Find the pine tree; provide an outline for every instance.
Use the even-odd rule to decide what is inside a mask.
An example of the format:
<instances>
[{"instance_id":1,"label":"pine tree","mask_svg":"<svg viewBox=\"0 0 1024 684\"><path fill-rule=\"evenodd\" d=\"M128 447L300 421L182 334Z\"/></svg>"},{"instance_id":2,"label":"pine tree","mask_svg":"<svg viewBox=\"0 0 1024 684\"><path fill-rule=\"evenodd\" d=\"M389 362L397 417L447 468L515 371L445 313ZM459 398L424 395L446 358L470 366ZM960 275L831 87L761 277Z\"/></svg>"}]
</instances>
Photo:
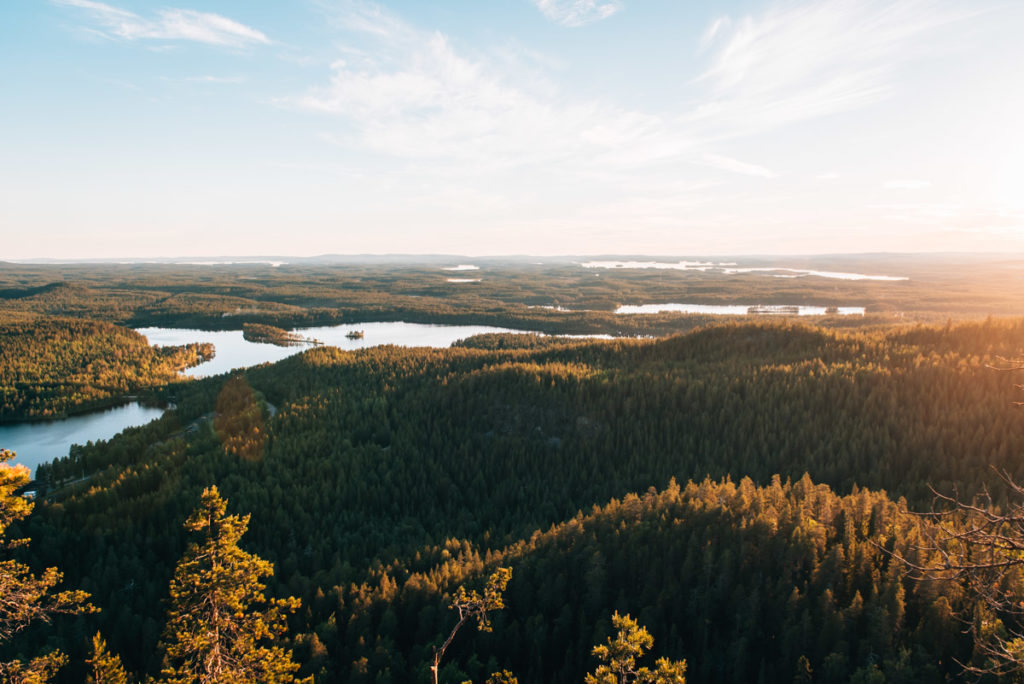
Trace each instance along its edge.
<instances>
[{"instance_id":1,"label":"pine tree","mask_svg":"<svg viewBox=\"0 0 1024 684\"><path fill-rule=\"evenodd\" d=\"M463 586L459 587L450 607L458 612L459 619L446 640L439 648L435 646L433 663L430 668L434 684L438 682L440 664L445 652L462 626L471 619L476 619L479 631L488 632L492 630L488 611L504 609L503 593L511 577L512 572L511 568L500 567L489 577L482 596L474 590L467 592Z\"/></svg>"},{"instance_id":2,"label":"pine tree","mask_svg":"<svg viewBox=\"0 0 1024 684\"><path fill-rule=\"evenodd\" d=\"M209 487L202 493L201 504L185 522L185 528L200 535L200 540L190 546L177 566L170 585L170 608L164 634L165 656L164 679L171 684L283 683L296 681L294 674L298 669L290 651L270 643L286 633L286 615L300 607L298 598L266 599L262 579L273 576L271 563L240 549L237 543L247 529L249 516L226 515L227 504L215 487Z\"/></svg>"},{"instance_id":3,"label":"pine tree","mask_svg":"<svg viewBox=\"0 0 1024 684\"><path fill-rule=\"evenodd\" d=\"M54 614L62 613L77 614L96 610L87 602L89 595L81 591L49 592L61 579L62 575L55 567L48 568L39 576L35 575L28 566L10 557L5 557L0 562L0 635L0 644L7 642L16 634L36 621L48 622ZM11 549L28 544L28 539L7 540L6 535L11 524L28 517L34 505L18 494L17 490L29 482L29 470L23 466L12 466L7 462L16 456L13 452L0 449L0 551L6 555ZM67 656L56 650L27 662L17 660L0 663L0 680L7 682L47 682L67 661Z\"/></svg>"},{"instance_id":4,"label":"pine tree","mask_svg":"<svg viewBox=\"0 0 1024 684\"><path fill-rule=\"evenodd\" d=\"M647 684L685 684L686 661L670 661L665 658L658 659L654 670L644 667L637 668L636 662L653 644L653 638L645 628L639 626L629 615L621 616L616 611L612 618L613 625L618 631L615 639L609 638L606 645L595 646L592 654L606 663L599 666L593 674L588 674L585 679L586 684L625 684L632 682Z\"/></svg>"},{"instance_id":5,"label":"pine tree","mask_svg":"<svg viewBox=\"0 0 1024 684\"><path fill-rule=\"evenodd\" d=\"M129 680L118 655L110 653L107 649L106 642L98 631L92 640L93 650L91 657L86 662L92 669L87 680L88 684L128 684Z\"/></svg>"}]
</instances>

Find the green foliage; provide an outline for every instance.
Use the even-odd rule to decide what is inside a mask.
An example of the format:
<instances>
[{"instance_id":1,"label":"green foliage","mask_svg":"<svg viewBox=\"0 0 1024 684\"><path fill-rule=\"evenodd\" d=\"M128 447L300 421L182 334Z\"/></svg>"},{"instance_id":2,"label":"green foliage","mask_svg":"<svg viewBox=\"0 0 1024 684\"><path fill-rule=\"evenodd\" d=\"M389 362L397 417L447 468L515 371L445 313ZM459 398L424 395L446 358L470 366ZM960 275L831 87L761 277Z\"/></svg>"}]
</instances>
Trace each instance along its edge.
<instances>
[{"instance_id":1,"label":"green foliage","mask_svg":"<svg viewBox=\"0 0 1024 684\"><path fill-rule=\"evenodd\" d=\"M29 481L28 470L23 466L12 466L6 463L16 455L8 450L0 450L0 549L4 554L0 562L0 646L4 645L33 623L48 622L54 614L79 614L95 610L88 602L89 595L82 591L64 591L55 593L51 591L61 580L62 574L54 567L46 569L41 575L35 575L28 565L8 556L11 549L27 545L28 539L7 539L10 525L28 516L33 506L17 494L17 490ZM48 681L67 661L67 657L59 651L55 650L26 662L17 659L0 663L0 677L7 682L39 683Z\"/></svg>"},{"instance_id":2,"label":"green foliage","mask_svg":"<svg viewBox=\"0 0 1024 684\"><path fill-rule=\"evenodd\" d=\"M180 370L197 364L213 355L212 345L192 344L180 347L154 348L139 333L112 324L95 321L0 313L0 422L57 417L76 411L82 411L119 402L123 394L174 381Z\"/></svg>"},{"instance_id":3,"label":"green foliage","mask_svg":"<svg viewBox=\"0 0 1024 684\"><path fill-rule=\"evenodd\" d=\"M629 615L621 616L616 611L612 618L612 625L617 631L615 638L609 638L606 644L594 647L593 655L603 662L593 673L586 676L586 684L624 684L631 682L654 684L685 684L686 660L674 662L664 658L658 659L654 671L647 667L637 667L637 661L653 646L653 638L645 628L641 627Z\"/></svg>"},{"instance_id":4,"label":"green foliage","mask_svg":"<svg viewBox=\"0 0 1024 684\"><path fill-rule=\"evenodd\" d=\"M260 265L191 266L187 265L0 265L0 310L99 319L132 326L162 325L237 330L246 322L286 328L366 321L393 321L495 325L549 333L664 334L683 332L713 321L715 317L683 314L619 315L612 313L618 305L647 303L863 305L869 309L869 317L827 316L820 319L829 326L887 325L894 321L943 320L950 315L1022 315L1024 287L1013 275L1020 263L1009 259L981 265L974 259L896 259L878 256L816 259L815 268L849 272L896 272L911 279L891 282L840 280L813 277L785 279L751 273L709 273L688 270L588 269L570 260L546 259L544 264L478 259L482 283L449 283L442 262L425 258L419 263L292 263L276 268ZM778 267L779 259L744 258L745 266ZM793 259L784 259L783 266L795 266Z\"/></svg>"},{"instance_id":5,"label":"green foliage","mask_svg":"<svg viewBox=\"0 0 1024 684\"><path fill-rule=\"evenodd\" d=\"M106 642L98 631L92 638L93 651L87 662L91 670L86 684L129 684L129 677L124 669L119 656L108 652Z\"/></svg>"},{"instance_id":6,"label":"green foliage","mask_svg":"<svg viewBox=\"0 0 1024 684\"><path fill-rule=\"evenodd\" d=\"M909 575L920 580L953 582L963 587L970 598L969 609L961 616L974 639L974 657L970 663L965 663L965 670L980 679L986 676L1024 676L1024 553L1024 487L1002 473L1002 484L1010 491L1004 504L998 508L986 492L970 501L959 498L955 492L951 495L937 493L931 509L921 514L930 524L925 527L926 543L921 546L931 553L923 554L921 560L905 560Z\"/></svg>"},{"instance_id":7,"label":"green foliage","mask_svg":"<svg viewBox=\"0 0 1024 684\"><path fill-rule=\"evenodd\" d=\"M486 333L455 341L452 346L469 349L501 350L506 349L547 349L573 343L573 338L553 336L545 336L510 333Z\"/></svg>"},{"instance_id":8,"label":"green foliage","mask_svg":"<svg viewBox=\"0 0 1024 684\"><path fill-rule=\"evenodd\" d=\"M255 323L242 323L243 339L253 342L274 344L280 346L299 346L312 342L301 336L275 326Z\"/></svg>"},{"instance_id":9,"label":"green foliage","mask_svg":"<svg viewBox=\"0 0 1024 684\"><path fill-rule=\"evenodd\" d=\"M896 681L929 682L956 675L973 650L956 617L966 604L957 584L906 581L887 553L914 554L922 531L899 516L902 496L918 509L932 498L927 481L944 491L956 482L967 497L982 486L992 463L1019 477L1024 436L1012 378L984 367L1024 347L1024 323L991 322L846 333L784 323L728 324L662 340L573 341L536 349L368 349L353 353L322 347L243 374L245 385L220 376L171 388L163 395L179 407L166 420L86 448L39 474L88 476L88 480L50 493L28 523L40 566L76 558L67 580L92 592L105 610L97 622L132 671L156 672L161 599L186 539L178 528L205 485L215 482L237 507L253 512L248 548L276 565L268 594L301 596L303 609L292 616L295 660L325 681L429 681L432 651L452 630L448 607L459 586L483 586L494 566L515 566L505 609L491 615L495 631L463 633L453 644L440 674L445 681L480 680L505 668L527 681L579 682L592 667L590 648L611 633L609 615L627 609L658 638L659 653L690 663L690 681L791 681L803 656L817 680L840 681L877 672ZM74 629L55 624L54 641L78 659ZM221 395L239 410L230 430L216 428ZM259 459L242 458L227 445L260 443ZM276 414L257 410L261 394L277 408Z\"/></svg>"},{"instance_id":10,"label":"green foliage","mask_svg":"<svg viewBox=\"0 0 1024 684\"><path fill-rule=\"evenodd\" d=\"M67 656L59 651L53 651L45 655L34 658L27 663L17 660L5 662L0 662L0 678L7 684L44 684L51 681L60 669L67 665L68 661Z\"/></svg>"},{"instance_id":11,"label":"green foliage","mask_svg":"<svg viewBox=\"0 0 1024 684\"><path fill-rule=\"evenodd\" d=\"M5 549L13 545L19 545L25 540L9 540L5 539L9 529L12 524L27 517L33 509L33 504L24 497L18 496L17 491L28 483L30 479L28 469L23 466L13 466L7 463L17 455L13 452L5 449L0 449L0 539L4 540L0 543Z\"/></svg>"},{"instance_id":12,"label":"green foliage","mask_svg":"<svg viewBox=\"0 0 1024 684\"><path fill-rule=\"evenodd\" d=\"M467 592L464 586L459 587L450 607L459 614L460 620L472 618L476 619L478 630L484 632L492 631L489 612L504 609L503 594L511 577L512 572L511 568L498 568L487 580L483 595L473 590Z\"/></svg>"},{"instance_id":13,"label":"green foliage","mask_svg":"<svg viewBox=\"0 0 1024 684\"><path fill-rule=\"evenodd\" d=\"M459 586L449 608L457 612L459 619L446 640L441 646L435 648L431 672L435 684L438 682L440 663L458 631L468 621L475 618L479 632L492 632L489 612L504 609L503 594L511 577L511 568L498 567L488 579L482 596L474 590L467 592L464 586Z\"/></svg>"},{"instance_id":14,"label":"green foliage","mask_svg":"<svg viewBox=\"0 0 1024 684\"><path fill-rule=\"evenodd\" d=\"M292 660L291 652L277 645L268 646L264 643L281 637L287 631L286 614L299 608L299 599L266 599L262 579L273 575L272 564L240 549L236 544L247 529L249 518L226 514L227 504L214 486L204 490L200 505L184 524L186 529L200 535L200 541L191 545L175 570L170 589L170 608L164 635L166 663L162 673L168 684L205 683L265 683L294 682L298 666Z\"/></svg>"},{"instance_id":15,"label":"green foliage","mask_svg":"<svg viewBox=\"0 0 1024 684\"><path fill-rule=\"evenodd\" d=\"M224 383L217 397L212 425L223 446L225 452L252 461L262 458L267 435L265 423L264 404L257 396L245 378L239 375L232 378Z\"/></svg>"}]
</instances>

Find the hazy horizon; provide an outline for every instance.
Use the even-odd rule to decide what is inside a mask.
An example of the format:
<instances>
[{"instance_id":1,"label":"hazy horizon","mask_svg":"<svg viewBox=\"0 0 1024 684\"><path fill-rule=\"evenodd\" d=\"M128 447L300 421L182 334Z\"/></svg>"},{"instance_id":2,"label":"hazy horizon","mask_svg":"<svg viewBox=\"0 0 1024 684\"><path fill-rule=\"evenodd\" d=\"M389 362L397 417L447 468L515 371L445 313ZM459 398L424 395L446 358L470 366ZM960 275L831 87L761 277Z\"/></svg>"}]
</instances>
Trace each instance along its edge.
<instances>
[{"instance_id":1,"label":"hazy horizon","mask_svg":"<svg viewBox=\"0 0 1024 684\"><path fill-rule=\"evenodd\" d=\"M214 265L271 263L289 259L301 262L330 261L376 261L413 262L420 260L440 263L462 259L474 259L483 261L506 260L547 259L553 262L565 261L570 262L583 259L645 259L649 260L728 259L773 260L790 258L807 259L875 259L892 257L943 258L1017 259L1024 258L1024 251L978 251L857 252L807 253L710 253L706 254L598 253L554 254L528 253L513 253L499 254L389 252L296 254L208 254L161 256L42 257L0 258L0 263L31 264L63 263L142 264Z\"/></svg>"}]
</instances>

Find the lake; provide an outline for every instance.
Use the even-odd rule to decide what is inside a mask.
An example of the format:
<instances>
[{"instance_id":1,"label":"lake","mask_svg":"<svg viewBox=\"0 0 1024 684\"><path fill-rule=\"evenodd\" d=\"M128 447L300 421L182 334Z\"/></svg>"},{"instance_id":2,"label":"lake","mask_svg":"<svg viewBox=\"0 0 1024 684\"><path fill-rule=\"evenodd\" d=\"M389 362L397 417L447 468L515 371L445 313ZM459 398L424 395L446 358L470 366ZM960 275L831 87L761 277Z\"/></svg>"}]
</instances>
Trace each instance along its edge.
<instances>
[{"instance_id":1,"label":"lake","mask_svg":"<svg viewBox=\"0 0 1024 684\"><path fill-rule=\"evenodd\" d=\"M34 472L38 464L67 455L71 445L111 438L123 429L145 424L161 416L164 410L131 403L124 406L53 421L0 425L0 447L17 452L16 462L26 465ZM385 344L404 346L448 347L457 340L484 333L521 333L525 331L497 327L464 325L433 325L398 322L369 322L365 323L297 329L292 331L303 337L316 339L328 345L350 350ZM310 349L311 345L283 347L244 340L242 331L207 331L188 329L150 327L138 329L151 344L165 346L186 344L192 342L210 342L216 346L216 355L213 359L183 372L189 377L207 377L266 362L275 362ZM346 334L362 330L363 338L349 339ZM459 266L452 270L470 270L469 266Z\"/></svg>"},{"instance_id":2,"label":"lake","mask_svg":"<svg viewBox=\"0 0 1024 684\"><path fill-rule=\"evenodd\" d=\"M8 449L17 453L17 458L12 462L28 466L33 474L40 463L67 456L71 445L111 438L126 428L143 425L160 417L164 411L159 408L144 407L136 401L122 406L57 420L0 425L0 448Z\"/></svg>"},{"instance_id":3,"label":"lake","mask_svg":"<svg viewBox=\"0 0 1024 684\"><path fill-rule=\"evenodd\" d=\"M893 281L905 281L910 279L904 276L877 275L857 273L780 267L740 267L734 262L688 261L669 262L647 261L590 261L579 264L584 268L595 269L647 269L693 271L720 273L728 275L747 274L760 274L780 278L816 277L845 280Z\"/></svg>"},{"instance_id":4,"label":"lake","mask_svg":"<svg viewBox=\"0 0 1024 684\"><path fill-rule=\"evenodd\" d=\"M788 305L716 305L673 303L663 304L623 305L615 310L615 314L653 314L665 312L720 315L775 315L823 316L830 313L828 308L820 306ZM848 306L835 308L831 315L865 315L865 307Z\"/></svg>"},{"instance_id":5,"label":"lake","mask_svg":"<svg viewBox=\"0 0 1024 684\"><path fill-rule=\"evenodd\" d=\"M523 334L528 331L476 325L435 325L398 322L368 322L364 323L295 329L291 332L306 338L312 338L344 350L352 350L386 344L409 347L447 347L457 340L485 333L514 333ZM283 347L267 343L251 342L244 339L241 331L209 331L186 329L151 327L136 329L153 344L163 346L180 345L192 342L209 342L215 345L217 355L213 359L183 372L190 377L205 377L266 362L275 362L310 349L310 345ZM347 334L363 331L363 338L349 339Z\"/></svg>"},{"instance_id":6,"label":"lake","mask_svg":"<svg viewBox=\"0 0 1024 684\"><path fill-rule=\"evenodd\" d=\"M14 451L19 455L14 462L26 465L34 472L37 465L67 455L71 445L111 438L125 428L143 425L161 416L163 409L144 407L135 402L118 407L58 420L0 425L0 447ZM457 340L483 333L519 333L524 332L499 327L426 325L400 322L377 322L300 329L293 331L306 338L314 338L329 345L349 350L384 344L407 346L447 347ZM183 374L193 377L204 377L266 362L278 361L311 348L307 345L285 347L243 340L242 331L209 331L168 328L142 328L137 331L146 336L150 343L163 346L178 345L194 342L212 342L216 348L216 358L187 370ZM362 339L349 339L346 335L353 331L364 331Z\"/></svg>"}]
</instances>

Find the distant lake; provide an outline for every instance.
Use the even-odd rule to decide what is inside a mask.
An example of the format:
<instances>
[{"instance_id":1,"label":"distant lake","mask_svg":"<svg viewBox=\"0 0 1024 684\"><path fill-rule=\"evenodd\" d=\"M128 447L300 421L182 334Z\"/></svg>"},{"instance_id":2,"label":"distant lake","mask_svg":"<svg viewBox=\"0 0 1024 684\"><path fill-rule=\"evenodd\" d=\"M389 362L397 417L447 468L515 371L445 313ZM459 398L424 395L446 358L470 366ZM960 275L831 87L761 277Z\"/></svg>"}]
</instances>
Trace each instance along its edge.
<instances>
[{"instance_id":1,"label":"distant lake","mask_svg":"<svg viewBox=\"0 0 1024 684\"><path fill-rule=\"evenodd\" d=\"M527 333L527 331L496 327L467 325L434 325L397 322L369 322L364 323L296 329L291 332L306 338L316 339L327 345L346 350L352 350L387 344L408 347L448 347L455 341L476 335L490 333ZM189 329L151 327L137 329L151 344L163 346L181 345L193 342L208 342L215 345L216 355L213 359L183 372L190 377L207 377L266 362L275 362L310 349L310 345L283 347L267 343L251 342L244 339L241 331L208 331ZM362 331L363 338L349 339L347 334Z\"/></svg>"},{"instance_id":2,"label":"distant lake","mask_svg":"<svg viewBox=\"0 0 1024 684\"><path fill-rule=\"evenodd\" d=\"M690 261L667 262L649 261L590 261L579 264L584 268L617 269L647 269L693 271L720 273L728 275L745 274L760 274L780 278L788 278L815 277L844 280L905 281L910 279L904 276L879 275L781 267L740 267L734 262Z\"/></svg>"},{"instance_id":3,"label":"distant lake","mask_svg":"<svg viewBox=\"0 0 1024 684\"><path fill-rule=\"evenodd\" d=\"M829 308L818 306L790 305L716 305L673 303L664 304L624 305L615 310L615 314L652 314L665 312L719 315L783 315L816 316L830 314ZM865 307L835 307L831 315L865 315Z\"/></svg>"},{"instance_id":4,"label":"distant lake","mask_svg":"<svg viewBox=\"0 0 1024 684\"><path fill-rule=\"evenodd\" d=\"M36 467L41 463L68 455L71 445L111 438L126 428L144 425L160 417L165 410L158 408L144 407L136 401L122 406L57 420L0 425L0 447L16 452L17 458L12 462L28 466L34 475Z\"/></svg>"}]
</instances>

